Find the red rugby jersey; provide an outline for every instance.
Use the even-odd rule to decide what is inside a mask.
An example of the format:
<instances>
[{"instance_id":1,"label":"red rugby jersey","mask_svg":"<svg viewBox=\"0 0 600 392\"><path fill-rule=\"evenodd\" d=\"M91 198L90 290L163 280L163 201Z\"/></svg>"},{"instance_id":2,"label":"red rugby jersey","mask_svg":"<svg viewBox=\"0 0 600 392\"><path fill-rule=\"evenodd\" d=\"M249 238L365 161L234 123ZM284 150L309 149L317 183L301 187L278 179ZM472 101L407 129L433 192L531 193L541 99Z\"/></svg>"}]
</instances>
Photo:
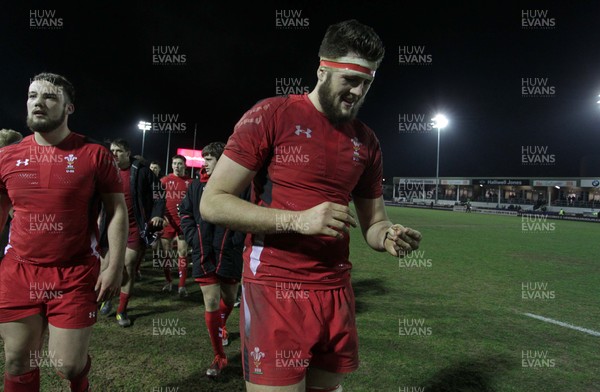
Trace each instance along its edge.
<instances>
[{"instance_id":1,"label":"red rugby jersey","mask_svg":"<svg viewBox=\"0 0 600 392\"><path fill-rule=\"evenodd\" d=\"M36 264L69 265L89 262L98 256L98 234L97 223L101 193L122 193L122 186L115 161L108 149L98 144L86 143L83 135L71 133L60 144L53 146L39 146L32 135L26 137L18 144L0 148L0 193L10 198L14 209L14 217L11 223L10 238L6 251L19 260Z\"/></svg>"},{"instance_id":2,"label":"red rugby jersey","mask_svg":"<svg viewBox=\"0 0 600 392\"><path fill-rule=\"evenodd\" d=\"M179 177L172 173L170 173L160 179L163 194L165 198L166 204L165 214L171 224L178 226L180 225L180 218L178 212L178 206L184 198L188 187L192 180L189 176L186 175Z\"/></svg>"},{"instance_id":3,"label":"red rugby jersey","mask_svg":"<svg viewBox=\"0 0 600 392\"><path fill-rule=\"evenodd\" d=\"M119 170L120 177L122 183L124 196L127 208L129 227L131 229L137 228L137 225L133 208L133 201L131 191L131 166L127 167L129 168Z\"/></svg>"},{"instance_id":4,"label":"red rugby jersey","mask_svg":"<svg viewBox=\"0 0 600 392\"><path fill-rule=\"evenodd\" d=\"M241 118L228 141L224 154L247 169L259 172L253 182L252 202L262 206L292 211L305 210L326 201L348 205L352 195L370 199L379 198L382 194L382 163L379 142L372 130L360 121L356 120L334 127L325 116L317 110L306 95L293 95L286 97L269 98L258 103ZM302 222L283 223L286 217L282 217L277 234L248 236L244 253L244 279L250 282L273 285L282 281L300 283L307 288L325 288L340 287L348 280L351 267L349 259L349 236L340 240L323 236L307 236L289 232Z\"/></svg>"}]
</instances>

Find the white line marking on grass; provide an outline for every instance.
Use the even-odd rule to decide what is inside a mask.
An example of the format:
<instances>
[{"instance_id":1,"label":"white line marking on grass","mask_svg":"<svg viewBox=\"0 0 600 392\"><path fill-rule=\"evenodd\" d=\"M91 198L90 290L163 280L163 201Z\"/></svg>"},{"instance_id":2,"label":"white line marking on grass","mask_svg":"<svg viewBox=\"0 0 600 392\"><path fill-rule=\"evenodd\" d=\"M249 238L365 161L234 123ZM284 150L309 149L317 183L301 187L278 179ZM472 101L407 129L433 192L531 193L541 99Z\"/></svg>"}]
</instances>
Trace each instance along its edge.
<instances>
[{"instance_id":1,"label":"white line marking on grass","mask_svg":"<svg viewBox=\"0 0 600 392\"><path fill-rule=\"evenodd\" d=\"M537 319L546 322L575 330L586 333L591 335L600 337L600 332L572 325L567 323L552 319L537 315L529 313L523 313L523 315Z\"/></svg>"}]
</instances>

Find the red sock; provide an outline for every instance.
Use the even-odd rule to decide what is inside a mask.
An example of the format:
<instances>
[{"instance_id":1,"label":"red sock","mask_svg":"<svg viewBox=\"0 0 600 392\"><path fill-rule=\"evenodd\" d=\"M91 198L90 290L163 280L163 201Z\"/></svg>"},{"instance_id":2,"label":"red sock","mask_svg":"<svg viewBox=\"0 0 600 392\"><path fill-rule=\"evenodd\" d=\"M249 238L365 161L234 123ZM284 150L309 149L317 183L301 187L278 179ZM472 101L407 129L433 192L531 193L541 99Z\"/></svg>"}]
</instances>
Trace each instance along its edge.
<instances>
[{"instance_id":1,"label":"red sock","mask_svg":"<svg viewBox=\"0 0 600 392\"><path fill-rule=\"evenodd\" d=\"M117 310L117 313L121 313L126 312L128 304L128 302L131 296L130 294L127 294L123 292L121 292L120 295L120 299L119 306Z\"/></svg>"},{"instance_id":2,"label":"red sock","mask_svg":"<svg viewBox=\"0 0 600 392\"><path fill-rule=\"evenodd\" d=\"M80 374L74 378L70 380L70 386L71 392L89 392L89 381L87 376L91 367L91 359L88 354L86 365Z\"/></svg>"},{"instance_id":3,"label":"red sock","mask_svg":"<svg viewBox=\"0 0 600 392\"><path fill-rule=\"evenodd\" d=\"M216 310L217 311L209 312L205 311L205 319L214 353L217 355L225 357L225 355L222 344L222 340L219 334L219 327L221 326L221 322L220 311Z\"/></svg>"},{"instance_id":4,"label":"red sock","mask_svg":"<svg viewBox=\"0 0 600 392\"><path fill-rule=\"evenodd\" d=\"M164 272L165 278L168 283L170 283L172 282L171 269L169 265L168 267L164 267Z\"/></svg>"},{"instance_id":5,"label":"red sock","mask_svg":"<svg viewBox=\"0 0 600 392\"><path fill-rule=\"evenodd\" d=\"M20 375L10 375L7 373L5 373L4 378L4 392L38 392L40 389L40 375L39 368L36 368L28 372Z\"/></svg>"},{"instance_id":6,"label":"red sock","mask_svg":"<svg viewBox=\"0 0 600 392\"><path fill-rule=\"evenodd\" d=\"M220 312L221 322L221 327L225 327L226 326L226 322L233 308L233 305L228 305L224 302L223 298L221 298L219 312Z\"/></svg>"},{"instance_id":7,"label":"red sock","mask_svg":"<svg viewBox=\"0 0 600 392\"><path fill-rule=\"evenodd\" d=\"M179 287L184 287L187 279L187 257L179 257L178 259L179 279Z\"/></svg>"}]
</instances>

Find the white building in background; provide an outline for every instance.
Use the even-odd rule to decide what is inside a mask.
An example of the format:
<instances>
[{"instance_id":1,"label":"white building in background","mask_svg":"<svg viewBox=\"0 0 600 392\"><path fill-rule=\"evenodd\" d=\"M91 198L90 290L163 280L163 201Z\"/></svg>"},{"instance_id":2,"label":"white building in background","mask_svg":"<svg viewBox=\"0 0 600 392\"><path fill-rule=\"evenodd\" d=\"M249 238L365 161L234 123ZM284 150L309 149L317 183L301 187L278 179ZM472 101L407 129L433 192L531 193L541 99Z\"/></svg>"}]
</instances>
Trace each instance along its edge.
<instances>
[{"instance_id":1,"label":"white building in background","mask_svg":"<svg viewBox=\"0 0 600 392\"><path fill-rule=\"evenodd\" d=\"M438 205L452 205L464 203L470 201L475 207L537 209L543 207L549 211L557 211L561 209L572 212L593 211L600 209L600 177L541 178L519 177L491 177L487 178L475 177L441 177L438 189ZM435 201L436 177L394 177L391 198L395 203L430 204ZM389 189L387 193L389 200Z\"/></svg>"}]
</instances>

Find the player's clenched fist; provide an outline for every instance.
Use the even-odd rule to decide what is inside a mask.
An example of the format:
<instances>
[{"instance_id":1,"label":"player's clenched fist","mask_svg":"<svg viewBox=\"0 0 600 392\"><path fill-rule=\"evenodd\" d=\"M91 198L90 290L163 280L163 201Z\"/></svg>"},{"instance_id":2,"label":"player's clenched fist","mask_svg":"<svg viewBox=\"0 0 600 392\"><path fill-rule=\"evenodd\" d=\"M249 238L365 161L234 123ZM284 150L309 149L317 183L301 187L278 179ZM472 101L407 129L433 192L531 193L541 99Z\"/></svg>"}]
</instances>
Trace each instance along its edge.
<instances>
[{"instance_id":1,"label":"player's clenched fist","mask_svg":"<svg viewBox=\"0 0 600 392\"><path fill-rule=\"evenodd\" d=\"M324 202L305 211L300 212L300 219L302 223L302 234L311 235L324 235L339 238L343 238L344 234L349 231L349 226L357 227L356 220L348 206L331 202Z\"/></svg>"},{"instance_id":2,"label":"player's clenched fist","mask_svg":"<svg viewBox=\"0 0 600 392\"><path fill-rule=\"evenodd\" d=\"M414 250L418 249L422 236L420 232L411 228L407 228L399 224L394 224L385 232L384 246L386 251L394 256L403 257Z\"/></svg>"}]
</instances>

